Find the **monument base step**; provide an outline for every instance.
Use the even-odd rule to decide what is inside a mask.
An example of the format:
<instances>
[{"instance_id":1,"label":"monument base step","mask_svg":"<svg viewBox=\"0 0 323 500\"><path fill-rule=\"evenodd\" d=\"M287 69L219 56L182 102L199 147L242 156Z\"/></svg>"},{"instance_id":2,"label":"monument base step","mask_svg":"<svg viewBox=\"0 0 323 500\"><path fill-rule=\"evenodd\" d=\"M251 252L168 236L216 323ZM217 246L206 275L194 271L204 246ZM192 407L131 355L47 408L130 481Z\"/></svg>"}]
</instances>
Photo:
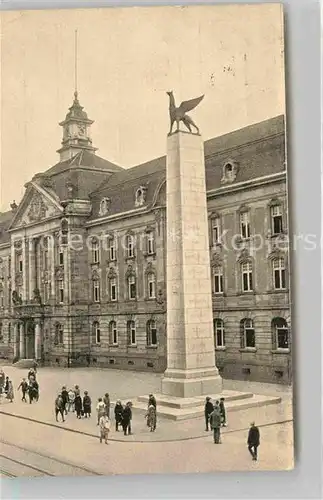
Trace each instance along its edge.
<instances>
[{"instance_id":1,"label":"monument base step","mask_svg":"<svg viewBox=\"0 0 323 500\"><path fill-rule=\"evenodd\" d=\"M204 413L205 397L187 398L178 398L170 397L160 394L155 395L157 403L157 415L166 418L177 421L203 417ZM224 391L220 394L214 395L210 395L213 401L218 400L224 396L226 409L228 413L236 411L265 406L273 404L279 404L281 401L281 397L271 396L255 395L251 393L238 392L234 391ZM148 396L141 396L133 404L133 408L138 410L147 411Z\"/></svg>"},{"instance_id":2,"label":"monument base step","mask_svg":"<svg viewBox=\"0 0 323 500\"><path fill-rule=\"evenodd\" d=\"M34 359L20 359L14 363L13 366L19 368L23 368L28 369L33 368L35 361Z\"/></svg>"}]
</instances>

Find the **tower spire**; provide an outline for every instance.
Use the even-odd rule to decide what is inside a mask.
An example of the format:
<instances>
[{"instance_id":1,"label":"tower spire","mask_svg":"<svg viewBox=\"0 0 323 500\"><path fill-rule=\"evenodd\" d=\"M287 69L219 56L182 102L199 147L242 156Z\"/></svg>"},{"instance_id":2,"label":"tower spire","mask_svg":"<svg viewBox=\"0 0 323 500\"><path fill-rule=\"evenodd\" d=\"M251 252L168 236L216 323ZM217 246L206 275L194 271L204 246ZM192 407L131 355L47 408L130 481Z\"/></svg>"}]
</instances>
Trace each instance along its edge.
<instances>
[{"instance_id":1,"label":"tower spire","mask_svg":"<svg viewBox=\"0 0 323 500\"><path fill-rule=\"evenodd\" d=\"M75 36L74 57L75 61L74 72L75 83L74 81L75 92L74 93L76 99L78 95L77 80L77 65L78 59L77 61L78 55L77 51L78 49L78 31L76 28L75 32Z\"/></svg>"}]
</instances>

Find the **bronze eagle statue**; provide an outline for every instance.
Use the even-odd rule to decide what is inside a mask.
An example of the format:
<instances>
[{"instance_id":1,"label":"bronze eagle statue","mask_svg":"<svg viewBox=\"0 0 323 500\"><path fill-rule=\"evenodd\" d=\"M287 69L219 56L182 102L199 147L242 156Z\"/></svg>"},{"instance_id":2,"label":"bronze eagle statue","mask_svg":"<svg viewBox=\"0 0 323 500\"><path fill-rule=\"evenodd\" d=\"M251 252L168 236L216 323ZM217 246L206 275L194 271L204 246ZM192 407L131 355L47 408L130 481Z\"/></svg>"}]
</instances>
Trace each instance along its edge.
<instances>
[{"instance_id":1,"label":"bronze eagle statue","mask_svg":"<svg viewBox=\"0 0 323 500\"><path fill-rule=\"evenodd\" d=\"M173 133L172 132L174 122L176 121L177 127L177 132L179 129L180 120L192 134L192 126L196 129L196 133L199 134L199 129L194 122L186 113L194 108L201 102L205 95L186 101L182 102L179 107L176 107L174 98L173 91L168 91L167 93L169 97L169 105L170 125L170 129L169 134Z\"/></svg>"}]
</instances>

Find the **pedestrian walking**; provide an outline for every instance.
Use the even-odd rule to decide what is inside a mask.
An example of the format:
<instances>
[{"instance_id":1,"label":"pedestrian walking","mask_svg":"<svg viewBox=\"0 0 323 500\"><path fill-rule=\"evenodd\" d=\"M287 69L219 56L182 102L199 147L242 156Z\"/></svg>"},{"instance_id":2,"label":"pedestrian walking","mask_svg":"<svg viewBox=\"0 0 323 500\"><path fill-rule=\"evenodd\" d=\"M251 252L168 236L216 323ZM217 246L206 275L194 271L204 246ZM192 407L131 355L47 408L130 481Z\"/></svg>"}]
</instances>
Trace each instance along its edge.
<instances>
[{"instance_id":1,"label":"pedestrian walking","mask_svg":"<svg viewBox=\"0 0 323 500\"><path fill-rule=\"evenodd\" d=\"M91 415L91 399L89 395L88 396L88 391L84 391L83 404L83 409L85 418L90 417Z\"/></svg>"},{"instance_id":2,"label":"pedestrian walking","mask_svg":"<svg viewBox=\"0 0 323 500\"><path fill-rule=\"evenodd\" d=\"M131 407L132 406L131 402L127 402L125 407L123 411L122 418L122 423L124 434L125 435L129 435L132 433L131 430L132 410Z\"/></svg>"},{"instance_id":3,"label":"pedestrian walking","mask_svg":"<svg viewBox=\"0 0 323 500\"><path fill-rule=\"evenodd\" d=\"M78 419L81 419L83 407L82 403L82 399L79 393L75 396L75 400L74 403L76 415Z\"/></svg>"},{"instance_id":4,"label":"pedestrian walking","mask_svg":"<svg viewBox=\"0 0 323 500\"><path fill-rule=\"evenodd\" d=\"M210 416L212 413L214 409L214 407L210 397L206 397L204 410L206 431L209 431Z\"/></svg>"},{"instance_id":5,"label":"pedestrian walking","mask_svg":"<svg viewBox=\"0 0 323 500\"><path fill-rule=\"evenodd\" d=\"M58 416L60 413L62 421L63 422L65 422L64 415L64 409L65 409L64 405L64 401L61 393L60 392L55 400L55 415L57 423L58 421Z\"/></svg>"},{"instance_id":6,"label":"pedestrian walking","mask_svg":"<svg viewBox=\"0 0 323 500\"><path fill-rule=\"evenodd\" d=\"M227 427L226 413L226 409L224 404L225 398L221 397L223 398L220 398L220 405L219 403L221 418L221 423L222 427Z\"/></svg>"},{"instance_id":7,"label":"pedestrian walking","mask_svg":"<svg viewBox=\"0 0 323 500\"><path fill-rule=\"evenodd\" d=\"M248 433L248 437L247 441L248 449L254 461L257 461L258 457L258 455L257 450L260 444L260 433L259 429L255 424L255 422L252 422Z\"/></svg>"},{"instance_id":8,"label":"pedestrian walking","mask_svg":"<svg viewBox=\"0 0 323 500\"><path fill-rule=\"evenodd\" d=\"M13 384L11 380L8 380L8 387L7 396L6 396L12 404L14 397L14 393Z\"/></svg>"},{"instance_id":9,"label":"pedestrian walking","mask_svg":"<svg viewBox=\"0 0 323 500\"><path fill-rule=\"evenodd\" d=\"M99 425L100 418L104 415L105 411L105 405L101 397L100 399L99 397L98 402L96 407L97 415L97 425Z\"/></svg>"},{"instance_id":10,"label":"pedestrian walking","mask_svg":"<svg viewBox=\"0 0 323 500\"><path fill-rule=\"evenodd\" d=\"M30 405L33 401L34 400L37 402L39 398L39 385L35 378L34 377L30 377L29 382L28 390L29 400Z\"/></svg>"},{"instance_id":11,"label":"pedestrian walking","mask_svg":"<svg viewBox=\"0 0 323 500\"><path fill-rule=\"evenodd\" d=\"M155 396L152 394L149 395L148 406L148 410L150 405L153 405L155 409L155 423L154 430L156 430L157 420L157 402Z\"/></svg>"},{"instance_id":12,"label":"pedestrian walking","mask_svg":"<svg viewBox=\"0 0 323 500\"><path fill-rule=\"evenodd\" d=\"M220 444L221 442L221 437L220 433L221 425L221 416L219 404L219 401L216 401L213 412L211 413L210 418L210 422L211 428L213 431L214 439L214 443L216 444Z\"/></svg>"},{"instance_id":13,"label":"pedestrian walking","mask_svg":"<svg viewBox=\"0 0 323 500\"><path fill-rule=\"evenodd\" d=\"M68 404L67 408L68 412L74 412L75 410L75 393L73 389L70 389L68 392Z\"/></svg>"},{"instance_id":14,"label":"pedestrian walking","mask_svg":"<svg viewBox=\"0 0 323 500\"><path fill-rule=\"evenodd\" d=\"M156 409L154 405L152 404L151 404L148 409L146 416L147 421L147 425L150 429L150 432L154 432L156 429Z\"/></svg>"},{"instance_id":15,"label":"pedestrian walking","mask_svg":"<svg viewBox=\"0 0 323 500\"><path fill-rule=\"evenodd\" d=\"M99 420L100 439L100 443L102 443L103 438L105 442L105 444L108 444L108 438L110 430L110 420L105 411L101 416Z\"/></svg>"},{"instance_id":16,"label":"pedestrian walking","mask_svg":"<svg viewBox=\"0 0 323 500\"><path fill-rule=\"evenodd\" d=\"M106 393L103 399L103 403L104 401L106 412L109 419L110 417L110 400L109 393Z\"/></svg>"},{"instance_id":17,"label":"pedestrian walking","mask_svg":"<svg viewBox=\"0 0 323 500\"><path fill-rule=\"evenodd\" d=\"M1 395L4 391L5 381L6 379L4 371L1 368L0 370L0 393Z\"/></svg>"},{"instance_id":18,"label":"pedestrian walking","mask_svg":"<svg viewBox=\"0 0 323 500\"><path fill-rule=\"evenodd\" d=\"M22 401L27 402L26 398L26 394L28 391L28 383L25 378L23 378L19 386L18 386L17 390L18 392L21 388L22 396L21 402Z\"/></svg>"},{"instance_id":19,"label":"pedestrian walking","mask_svg":"<svg viewBox=\"0 0 323 500\"><path fill-rule=\"evenodd\" d=\"M9 389L9 378L7 375L5 379L4 389L4 393L7 394Z\"/></svg>"},{"instance_id":20,"label":"pedestrian walking","mask_svg":"<svg viewBox=\"0 0 323 500\"><path fill-rule=\"evenodd\" d=\"M64 387L63 385L62 389L61 394L63 401L63 407L65 415L67 415L67 410L69 396L68 398L68 392L65 385Z\"/></svg>"},{"instance_id":21,"label":"pedestrian walking","mask_svg":"<svg viewBox=\"0 0 323 500\"><path fill-rule=\"evenodd\" d=\"M124 409L122 404L120 400L117 400L116 403L114 410L116 430L118 433L119 429L118 428L120 424L122 426L123 415L123 411Z\"/></svg>"}]
</instances>

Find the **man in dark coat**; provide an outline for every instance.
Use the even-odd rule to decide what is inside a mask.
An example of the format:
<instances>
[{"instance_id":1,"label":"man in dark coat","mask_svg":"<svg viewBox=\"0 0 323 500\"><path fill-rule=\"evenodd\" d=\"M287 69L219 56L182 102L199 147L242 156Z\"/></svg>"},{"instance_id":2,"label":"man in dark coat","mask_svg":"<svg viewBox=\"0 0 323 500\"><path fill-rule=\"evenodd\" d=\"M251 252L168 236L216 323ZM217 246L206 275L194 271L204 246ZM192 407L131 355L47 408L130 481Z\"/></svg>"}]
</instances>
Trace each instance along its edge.
<instances>
[{"instance_id":1,"label":"man in dark coat","mask_svg":"<svg viewBox=\"0 0 323 500\"><path fill-rule=\"evenodd\" d=\"M222 427L227 427L226 415L226 411L224 403L225 398L224 400L223 396L221 399L220 397L220 405L219 403L220 411L221 415Z\"/></svg>"},{"instance_id":2,"label":"man in dark coat","mask_svg":"<svg viewBox=\"0 0 323 500\"><path fill-rule=\"evenodd\" d=\"M120 400L119 399L116 403L114 410L115 417L116 431L120 430L118 429L119 425L122 425L123 415L123 411L124 409L122 405Z\"/></svg>"},{"instance_id":3,"label":"man in dark coat","mask_svg":"<svg viewBox=\"0 0 323 500\"><path fill-rule=\"evenodd\" d=\"M65 385L62 388L61 395L63 402L63 404L65 415L67 415L67 406L69 397L68 396L68 392Z\"/></svg>"},{"instance_id":4,"label":"man in dark coat","mask_svg":"<svg viewBox=\"0 0 323 500\"><path fill-rule=\"evenodd\" d=\"M84 391L83 404L84 415L85 417L86 418L91 416L91 397L88 395L88 391Z\"/></svg>"},{"instance_id":5,"label":"man in dark coat","mask_svg":"<svg viewBox=\"0 0 323 500\"><path fill-rule=\"evenodd\" d=\"M58 416L60 413L62 420L62 422L65 422L64 415L64 406L63 399L61 393L60 393L55 400L55 413L57 423L58 421Z\"/></svg>"},{"instance_id":6,"label":"man in dark coat","mask_svg":"<svg viewBox=\"0 0 323 500\"><path fill-rule=\"evenodd\" d=\"M205 407L204 409L205 419L206 429L204 430L208 431L209 430L209 426L210 416L214 409L212 402L210 397L206 397Z\"/></svg>"},{"instance_id":7,"label":"man in dark coat","mask_svg":"<svg viewBox=\"0 0 323 500\"><path fill-rule=\"evenodd\" d=\"M79 393L75 396L75 402L74 400L75 407L75 411L78 419L81 419L83 409L82 400L82 399Z\"/></svg>"},{"instance_id":8,"label":"man in dark coat","mask_svg":"<svg viewBox=\"0 0 323 500\"><path fill-rule=\"evenodd\" d=\"M131 404L132 403L128 402L125 407L123 411L122 419L122 423L123 427L124 435L131 434L131 423L132 415Z\"/></svg>"},{"instance_id":9,"label":"man in dark coat","mask_svg":"<svg viewBox=\"0 0 323 500\"><path fill-rule=\"evenodd\" d=\"M211 413L210 417L210 421L211 429L213 429L214 437L214 442L215 444L219 444L221 443L220 438L221 420L221 416L219 404L219 401L216 401L213 412Z\"/></svg>"},{"instance_id":10,"label":"man in dark coat","mask_svg":"<svg viewBox=\"0 0 323 500\"><path fill-rule=\"evenodd\" d=\"M27 402L26 399L26 394L28 391L28 384L25 378L23 378L20 384L17 389L19 391L20 387L21 388L22 394L22 401Z\"/></svg>"},{"instance_id":11,"label":"man in dark coat","mask_svg":"<svg viewBox=\"0 0 323 500\"><path fill-rule=\"evenodd\" d=\"M152 394L149 395L148 405L148 409L149 411L149 406L153 405L155 409L154 429L155 430L156 430L157 420L157 402L155 396Z\"/></svg>"},{"instance_id":12,"label":"man in dark coat","mask_svg":"<svg viewBox=\"0 0 323 500\"><path fill-rule=\"evenodd\" d=\"M254 461L257 461L257 449L260 444L260 435L259 428L255 426L255 422L252 422L249 430L247 443L248 445L248 449Z\"/></svg>"}]
</instances>

